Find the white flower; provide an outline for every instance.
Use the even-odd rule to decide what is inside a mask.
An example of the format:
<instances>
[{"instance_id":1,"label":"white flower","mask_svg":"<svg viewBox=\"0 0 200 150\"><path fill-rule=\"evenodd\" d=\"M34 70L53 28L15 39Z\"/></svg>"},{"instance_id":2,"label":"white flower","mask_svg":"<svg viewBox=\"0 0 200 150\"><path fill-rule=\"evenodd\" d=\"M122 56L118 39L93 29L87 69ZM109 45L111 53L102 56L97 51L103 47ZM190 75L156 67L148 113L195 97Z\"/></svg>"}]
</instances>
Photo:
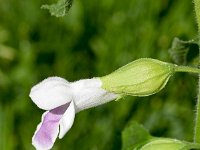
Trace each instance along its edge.
<instances>
[{"instance_id":1,"label":"white flower","mask_svg":"<svg viewBox=\"0 0 200 150\"><path fill-rule=\"evenodd\" d=\"M44 150L51 149L57 137L62 138L66 134L73 124L76 113L82 110L100 105L110 101L117 98L119 96L115 94L102 89L102 81L98 78L80 80L72 83L65 80L59 77L51 77L46 79L40 83L36 85L31 89L30 96L33 101L38 107L42 109L47 110L42 116L42 121L38 126L32 139L32 143L36 149L40 150Z\"/></svg>"}]
</instances>

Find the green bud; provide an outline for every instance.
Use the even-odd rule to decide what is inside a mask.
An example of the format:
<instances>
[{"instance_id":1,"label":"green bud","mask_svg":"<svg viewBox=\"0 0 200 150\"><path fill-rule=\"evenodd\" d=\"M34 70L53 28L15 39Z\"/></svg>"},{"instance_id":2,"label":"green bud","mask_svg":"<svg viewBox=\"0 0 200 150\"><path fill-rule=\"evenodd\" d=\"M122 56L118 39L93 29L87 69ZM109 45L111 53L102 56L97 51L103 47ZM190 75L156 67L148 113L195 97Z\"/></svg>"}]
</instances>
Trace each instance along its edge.
<instances>
[{"instance_id":1,"label":"green bud","mask_svg":"<svg viewBox=\"0 0 200 150\"><path fill-rule=\"evenodd\" d=\"M158 92L162 89L163 89L167 82L170 77L171 76L172 76L175 71L174 70L175 65L157 60L148 58L142 58L137 60L136 60L122 67L110 74L103 77L101 77L101 79L103 83L102 88L108 91L118 94L123 95L142 96L146 96L151 95Z\"/></svg>"},{"instance_id":2,"label":"green bud","mask_svg":"<svg viewBox=\"0 0 200 150\"><path fill-rule=\"evenodd\" d=\"M187 146L188 145L180 141L175 139L170 139L164 138L162 139L157 139L150 142L141 147L139 150L188 150Z\"/></svg>"}]
</instances>

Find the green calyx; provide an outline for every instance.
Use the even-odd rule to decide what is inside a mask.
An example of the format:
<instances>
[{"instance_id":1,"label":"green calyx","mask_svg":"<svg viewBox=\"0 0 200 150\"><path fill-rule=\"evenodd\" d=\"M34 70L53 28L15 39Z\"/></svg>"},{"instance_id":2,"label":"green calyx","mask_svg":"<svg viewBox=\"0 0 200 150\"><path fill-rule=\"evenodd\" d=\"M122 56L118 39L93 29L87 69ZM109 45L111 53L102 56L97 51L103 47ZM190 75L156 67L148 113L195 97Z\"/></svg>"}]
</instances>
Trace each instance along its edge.
<instances>
[{"instance_id":1,"label":"green calyx","mask_svg":"<svg viewBox=\"0 0 200 150\"><path fill-rule=\"evenodd\" d=\"M178 65L160 61L155 59L147 58L142 58L134 61L118 69L112 73L108 75L104 76L100 78L103 83L102 88L108 91L118 94L122 97L125 95L140 96L148 96L156 93L163 89L167 83L170 77L176 72L183 72L196 73L200 74L200 69L192 67L186 66L178 66Z\"/></svg>"},{"instance_id":2,"label":"green calyx","mask_svg":"<svg viewBox=\"0 0 200 150\"><path fill-rule=\"evenodd\" d=\"M199 149L200 147L200 145L198 144L186 142L174 139L164 138L156 138L154 139L141 147L139 150L182 150Z\"/></svg>"},{"instance_id":3,"label":"green calyx","mask_svg":"<svg viewBox=\"0 0 200 150\"><path fill-rule=\"evenodd\" d=\"M162 139L154 140L150 142L143 146L140 150L180 150L184 148L185 146L186 148L186 145L180 141L173 139L163 139L165 138Z\"/></svg>"},{"instance_id":4,"label":"green calyx","mask_svg":"<svg viewBox=\"0 0 200 150\"><path fill-rule=\"evenodd\" d=\"M174 74L176 65L149 58L143 58L136 60L118 69L112 73L103 77L100 78L103 83L102 88L108 91L118 94L123 95L142 96L146 96L151 95L158 92L162 89L163 89L167 82L170 77Z\"/></svg>"}]
</instances>

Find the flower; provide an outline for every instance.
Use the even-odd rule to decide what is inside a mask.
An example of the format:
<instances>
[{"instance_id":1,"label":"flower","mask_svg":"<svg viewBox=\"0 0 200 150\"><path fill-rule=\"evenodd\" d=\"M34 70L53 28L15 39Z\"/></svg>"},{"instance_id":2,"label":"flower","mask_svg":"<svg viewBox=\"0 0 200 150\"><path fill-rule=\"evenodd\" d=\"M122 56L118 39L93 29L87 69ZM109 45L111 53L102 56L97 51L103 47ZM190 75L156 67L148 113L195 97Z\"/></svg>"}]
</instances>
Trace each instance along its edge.
<instances>
[{"instance_id":1,"label":"flower","mask_svg":"<svg viewBox=\"0 0 200 150\"><path fill-rule=\"evenodd\" d=\"M30 96L33 101L38 107L42 109L47 110L42 116L41 122L38 126L32 139L32 143L36 149L40 150L44 150L51 149L57 137L62 138L68 131L72 127L76 113L82 110L93 107L97 106L110 101L117 98L118 95L107 91L101 88L103 82L99 78L87 79L80 80L75 82L69 82L63 78L57 77L51 77L44 80L40 83L36 85L31 89Z\"/></svg>"},{"instance_id":2,"label":"flower","mask_svg":"<svg viewBox=\"0 0 200 150\"><path fill-rule=\"evenodd\" d=\"M114 72L106 76L99 78L85 79L74 82L69 82L66 80L59 77L51 77L46 79L31 89L30 96L33 101L38 107L42 109L47 110L42 116L42 121L38 126L36 131L32 139L32 144L38 149L46 150L52 148L53 145L57 137L62 138L68 131L72 127L75 116L75 112L76 113L82 110L100 105L110 101L117 98L118 99L125 95L140 96L146 96L154 94L158 92L164 88L167 83L169 79L175 72L176 65L149 58L143 58L134 61L120 68Z\"/></svg>"}]
</instances>

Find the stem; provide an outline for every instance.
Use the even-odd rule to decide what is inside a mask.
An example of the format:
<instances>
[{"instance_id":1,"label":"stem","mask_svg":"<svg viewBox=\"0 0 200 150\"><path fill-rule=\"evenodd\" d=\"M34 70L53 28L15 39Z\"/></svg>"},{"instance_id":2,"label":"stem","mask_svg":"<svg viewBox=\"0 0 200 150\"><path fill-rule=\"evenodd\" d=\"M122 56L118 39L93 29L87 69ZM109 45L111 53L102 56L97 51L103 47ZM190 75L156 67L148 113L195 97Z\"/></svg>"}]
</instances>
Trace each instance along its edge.
<instances>
[{"instance_id":1,"label":"stem","mask_svg":"<svg viewBox=\"0 0 200 150\"><path fill-rule=\"evenodd\" d=\"M200 149L200 145L196 143L192 143L186 142L187 146L187 149Z\"/></svg>"},{"instance_id":2,"label":"stem","mask_svg":"<svg viewBox=\"0 0 200 150\"><path fill-rule=\"evenodd\" d=\"M199 76L199 81L198 86L199 84L198 89L198 93L197 97L198 97L197 101L196 110L195 125L194 132L194 142L199 143L200 143L200 74ZM200 0L194 0L195 10L198 27L199 35L200 38ZM199 50L199 54L200 56L200 52ZM200 41L199 42L200 44ZM200 62L200 59L199 60Z\"/></svg>"},{"instance_id":3,"label":"stem","mask_svg":"<svg viewBox=\"0 0 200 150\"><path fill-rule=\"evenodd\" d=\"M199 143L200 143L200 88L198 90L198 96L196 108L196 112L195 125L194 138L194 142ZM200 78L199 79L199 83L198 83L200 87Z\"/></svg>"},{"instance_id":4,"label":"stem","mask_svg":"<svg viewBox=\"0 0 200 150\"><path fill-rule=\"evenodd\" d=\"M183 72L196 73L200 73L200 69L192 67L186 66L175 66L175 72Z\"/></svg>"}]
</instances>

